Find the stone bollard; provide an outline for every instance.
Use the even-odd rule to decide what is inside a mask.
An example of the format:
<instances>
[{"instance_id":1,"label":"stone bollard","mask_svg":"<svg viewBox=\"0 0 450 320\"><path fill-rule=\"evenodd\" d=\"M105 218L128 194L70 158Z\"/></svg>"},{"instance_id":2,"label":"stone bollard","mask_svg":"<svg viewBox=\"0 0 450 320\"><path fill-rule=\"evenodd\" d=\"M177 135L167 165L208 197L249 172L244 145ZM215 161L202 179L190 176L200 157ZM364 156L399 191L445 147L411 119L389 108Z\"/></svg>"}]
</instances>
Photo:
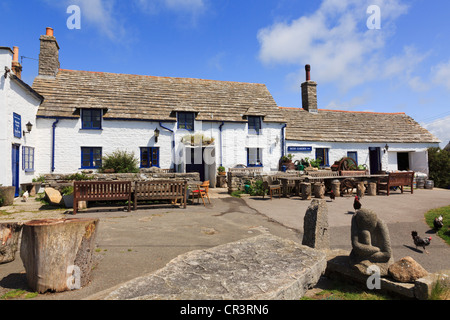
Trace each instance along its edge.
<instances>
[{"instance_id":1,"label":"stone bollard","mask_svg":"<svg viewBox=\"0 0 450 320\"><path fill-rule=\"evenodd\" d=\"M336 197L339 197L340 195L340 182L338 181L333 181L331 185L332 185L332 190Z\"/></svg>"},{"instance_id":2,"label":"stone bollard","mask_svg":"<svg viewBox=\"0 0 450 320\"><path fill-rule=\"evenodd\" d=\"M305 183L301 183L301 194L302 200L310 200L311 198L311 183L307 183L303 182Z\"/></svg>"},{"instance_id":3,"label":"stone bollard","mask_svg":"<svg viewBox=\"0 0 450 320\"><path fill-rule=\"evenodd\" d=\"M369 182L368 184L367 191L367 195L370 196L376 196L377 192L377 183L373 182Z\"/></svg>"},{"instance_id":4,"label":"stone bollard","mask_svg":"<svg viewBox=\"0 0 450 320\"><path fill-rule=\"evenodd\" d=\"M319 199L324 199L325 195L325 187L324 183L314 183L314 196Z\"/></svg>"},{"instance_id":5,"label":"stone bollard","mask_svg":"<svg viewBox=\"0 0 450 320\"><path fill-rule=\"evenodd\" d=\"M357 187L357 194L360 199L365 195L365 192L366 188L364 182L358 182Z\"/></svg>"},{"instance_id":6,"label":"stone bollard","mask_svg":"<svg viewBox=\"0 0 450 320\"><path fill-rule=\"evenodd\" d=\"M306 212L304 218L304 232L302 242L302 244L318 250L325 250L330 248L330 237L328 221L328 212L327 205L325 200L320 200L314 199L311 203Z\"/></svg>"}]
</instances>

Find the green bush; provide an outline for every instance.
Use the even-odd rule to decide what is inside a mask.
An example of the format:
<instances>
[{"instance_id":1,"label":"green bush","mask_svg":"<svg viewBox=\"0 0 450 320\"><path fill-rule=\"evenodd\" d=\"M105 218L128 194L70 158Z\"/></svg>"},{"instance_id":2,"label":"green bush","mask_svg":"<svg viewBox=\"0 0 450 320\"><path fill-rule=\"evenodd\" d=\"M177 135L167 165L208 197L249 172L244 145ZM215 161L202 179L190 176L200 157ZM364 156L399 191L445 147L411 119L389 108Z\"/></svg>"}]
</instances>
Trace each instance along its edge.
<instances>
[{"instance_id":1,"label":"green bush","mask_svg":"<svg viewBox=\"0 0 450 320\"><path fill-rule=\"evenodd\" d=\"M102 168L98 171L103 172L109 169L113 169L115 173L135 173L139 172L139 166L138 168L139 160L136 158L134 153L129 153L126 151L122 151L118 150L110 154L103 157L102 162Z\"/></svg>"},{"instance_id":2,"label":"green bush","mask_svg":"<svg viewBox=\"0 0 450 320\"><path fill-rule=\"evenodd\" d=\"M70 175L66 177L66 180L73 181L84 181L93 180L93 178L88 176L87 174L83 173L76 173L71 175Z\"/></svg>"},{"instance_id":3,"label":"green bush","mask_svg":"<svg viewBox=\"0 0 450 320\"><path fill-rule=\"evenodd\" d=\"M428 148L429 178L434 181L434 186L441 188L450 188L450 151L439 149L441 148Z\"/></svg>"}]
</instances>

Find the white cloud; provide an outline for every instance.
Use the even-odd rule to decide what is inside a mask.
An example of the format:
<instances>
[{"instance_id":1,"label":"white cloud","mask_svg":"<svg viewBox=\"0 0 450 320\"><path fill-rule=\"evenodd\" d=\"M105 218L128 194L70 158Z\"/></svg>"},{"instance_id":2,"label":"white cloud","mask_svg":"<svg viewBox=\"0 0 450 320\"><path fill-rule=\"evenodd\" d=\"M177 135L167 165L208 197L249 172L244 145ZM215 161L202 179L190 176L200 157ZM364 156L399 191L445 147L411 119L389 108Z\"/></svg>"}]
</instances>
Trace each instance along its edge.
<instances>
[{"instance_id":1,"label":"white cloud","mask_svg":"<svg viewBox=\"0 0 450 320\"><path fill-rule=\"evenodd\" d=\"M450 90L450 60L447 62L445 62L438 65L432 68L432 72L434 75L433 82L437 84L438 85L443 86L447 89Z\"/></svg>"},{"instance_id":2,"label":"white cloud","mask_svg":"<svg viewBox=\"0 0 450 320\"><path fill-rule=\"evenodd\" d=\"M448 117L441 118L430 123L426 124L422 124L422 126L432 133L434 135L439 139L441 140L441 145L440 143L441 148L443 148L449 143L450 139L450 116L446 116Z\"/></svg>"},{"instance_id":3,"label":"white cloud","mask_svg":"<svg viewBox=\"0 0 450 320\"><path fill-rule=\"evenodd\" d=\"M114 1L95 0L70 0L69 3L79 5L82 11L82 19L86 19L90 23L96 26L99 30L102 33L111 39L120 39L124 36L126 32L115 13L114 7L115 3Z\"/></svg>"},{"instance_id":4,"label":"white cloud","mask_svg":"<svg viewBox=\"0 0 450 320\"><path fill-rule=\"evenodd\" d=\"M419 53L413 48L405 46L404 51L394 56L386 57L386 41L395 34L394 22L400 16L406 13L408 8L398 0L324 0L320 6L315 12L292 21L277 22L270 26L259 30L257 37L260 44L259 58L265 64L270 65L285 64L297 66L300 79L304 79L304 64L312 64L312 79L322 83L334 82L343 90L347 90L360 84L370 81L395 77L401 77L404 82L414 88L418 89L421 79L413 75L414 67L427 56ZM368 6L375 4L381 8L381 30L369 30L365 24L369 16L366 12ZM291 74L289 78L296 78Z\"/></svg>"},{"instance_id":5,"label":"white cloud","mask_svg":"<svg viewBox=\"0 0 450 320\"><path fill-rule=\"evenodd\" d=\"M94 26L103 35L107 37L111 40L116 40L120 41L124 40L128 30L124 26L124 21L121 19L119 10L115 8L116 4L116 0L66 0L62 1L44 0L47 4L64 9L64 13L66 13L66 9L71 5L76 5L80 7L81 11L81 29L85 28L89 26ZM69 14L65 17L69 18Z\"/></svg>"},{"instance_id":6,"label":"white cloud","mask_svg":"<svg viewBox=\"0 0 450 320\"><path fill-rule=\"evenodd\" d=\"M135 1L139 8L145 12L145 13L156 14L164 10L168 10L173 11L179 13L186 13L194 15L198 15L204 11L206 7L206 0L135 0Z\"/></svg>"}]
</instances>

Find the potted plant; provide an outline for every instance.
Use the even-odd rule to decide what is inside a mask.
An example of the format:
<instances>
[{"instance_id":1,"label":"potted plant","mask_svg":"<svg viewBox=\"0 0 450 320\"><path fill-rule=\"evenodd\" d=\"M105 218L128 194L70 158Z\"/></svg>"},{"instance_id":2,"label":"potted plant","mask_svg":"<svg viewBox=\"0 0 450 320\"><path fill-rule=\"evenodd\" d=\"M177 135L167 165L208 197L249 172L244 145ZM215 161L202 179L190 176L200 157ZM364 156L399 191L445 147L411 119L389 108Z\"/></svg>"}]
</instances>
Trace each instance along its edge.
<instances>
[{"instance_id":1,"label":"potted plant","mask_svg":"<svg viewBox=\"0 0 450 320\"><path fill-rule=\"evenodd\" d=\"M218 174L221 175L226 175L226 171L224 170L226 170L224 166L219 166L218 169Z\"/></svg>"},{"instance_id":2,"label":"potted plant","mask_svg":"<svg viewBox=\"0 0 450 320\"><path fill-rule=\"evenodd\" d=\"M295 166L292 160L294 156L292 154L288 154L281 157L280 161L281 163L281 167L282 171L289 170L294 170L295 168ZM286 170L283 170L284 169Z\"/></svg>"},{"instance_id":3,"label":"potted plant","mask_svg":"<svg viewBox=\"0 0 450 320\"><path fill-rule=\"evenodd\" d=\"M61 194L63 198L64 204L66 208L72 208L73 206L74 197L73 192L74 191L73 186L67 186L61 189Z\"/></svg>"}]
</instances>

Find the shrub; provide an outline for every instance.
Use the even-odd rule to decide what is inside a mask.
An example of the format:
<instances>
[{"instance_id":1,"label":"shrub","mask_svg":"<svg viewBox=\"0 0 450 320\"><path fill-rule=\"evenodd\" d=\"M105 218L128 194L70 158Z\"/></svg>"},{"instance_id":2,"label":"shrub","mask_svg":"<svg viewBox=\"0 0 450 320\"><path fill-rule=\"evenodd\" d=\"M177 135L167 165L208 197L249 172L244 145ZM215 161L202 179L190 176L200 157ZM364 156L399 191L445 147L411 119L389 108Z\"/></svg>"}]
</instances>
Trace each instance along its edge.
<instances>
[{"instance_id":1,"label":"shrub","mask_svg":"<svg viewBox=\"0 0 450 320\"><path fill-rule=\"evenodd\" d=\"M66 180L73 181L82 181L93 180L93 178L88 176L87 174L83 173L76 173L71 175L70 175L66 177Z\"/></svg>"},{"instance_id":2,"label":"shrub","mask_svg":"<svg viewBox=\"0 0 450 320\"><path fill-rule=\"evenodd\" d=\"M428 148L429 178L434 181L434 186L441 188L450 188L450 151L439 149L441 148Z\"/></svg>"},{"instance_id":3,"label":"shrub","mask_svg":"<svg viewBox=\"0 0 450 320\"><path fill-rule=\"evenodd\" d=\"M135 173L139 172L139 166L138 168L139 160L136 158L134 153L129 153L126 151L122 151L118 150L102 158L102 168L98 171L103 172L108 169L113 169L115 173Z\"/></svg>"}]
</instances>

